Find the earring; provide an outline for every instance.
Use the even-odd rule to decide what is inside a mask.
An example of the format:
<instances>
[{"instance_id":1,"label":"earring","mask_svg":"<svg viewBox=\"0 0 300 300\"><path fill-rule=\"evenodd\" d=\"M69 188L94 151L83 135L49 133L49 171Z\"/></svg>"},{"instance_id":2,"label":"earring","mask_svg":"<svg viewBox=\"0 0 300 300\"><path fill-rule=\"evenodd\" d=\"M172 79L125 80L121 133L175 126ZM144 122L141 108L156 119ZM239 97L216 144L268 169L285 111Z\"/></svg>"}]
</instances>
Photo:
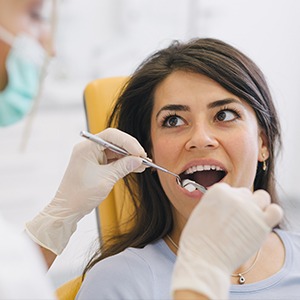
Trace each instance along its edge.
<instances>
[{"instance_id":1,"label":"earring","mask_svg":"<svg viewBox=\"0 0 300 300\"><path fill-rule=\"evenodd\" d=\"M267 166L265 158L265 155L263 152L262 156L264 160L262 164L262 168L264 172L265 170L266 172Z\"/></svg>"}]
</instances>

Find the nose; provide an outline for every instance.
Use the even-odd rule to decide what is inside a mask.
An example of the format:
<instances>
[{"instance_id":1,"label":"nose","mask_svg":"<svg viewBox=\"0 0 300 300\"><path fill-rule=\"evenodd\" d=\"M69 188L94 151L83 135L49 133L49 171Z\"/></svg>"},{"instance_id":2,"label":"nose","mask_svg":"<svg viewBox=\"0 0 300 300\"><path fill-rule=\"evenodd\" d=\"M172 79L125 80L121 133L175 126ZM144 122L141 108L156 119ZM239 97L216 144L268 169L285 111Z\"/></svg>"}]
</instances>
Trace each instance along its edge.
<instances>
[{"instance_id":1,"label":"nose","mask_svg":"<svg viewBox=\"0 0 300 300\"><path fill-rule=\"evenodd\" d=\"M216 135L213 129L210 125L206 124L203 122L200 123L195 126L191 127L190 135L187 141L185 146L187 150L198 149L214 149L218 147L219 143L217 139Z\"/></svg>"}]
</instances>

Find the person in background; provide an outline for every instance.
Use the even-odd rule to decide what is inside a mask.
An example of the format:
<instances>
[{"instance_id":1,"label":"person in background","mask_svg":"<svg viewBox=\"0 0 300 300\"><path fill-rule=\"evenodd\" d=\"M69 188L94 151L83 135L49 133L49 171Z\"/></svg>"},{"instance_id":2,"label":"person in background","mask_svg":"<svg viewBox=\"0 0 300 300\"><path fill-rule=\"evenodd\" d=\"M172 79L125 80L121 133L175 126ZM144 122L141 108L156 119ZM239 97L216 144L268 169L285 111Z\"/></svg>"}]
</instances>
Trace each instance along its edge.
<instances>
[{"instance_id":1,"label":"person in background","mask_svg":"<svg viewBox=\"0 0 300 300\"><path fill-rule=\"evenodd\" d=\"M44 69L46 68L47 59L54 54L52 25L45 19L44 4L54 5L55 0L0 0L0 126L0 130L4 130L22 119L32 110L34 103L41 88ZM2 241L0 253L1 264L0 279L0 299L56 299L52 284L44 278L47 267L44 258L36 245L24 234L18 232L4 214L0 211L0 236ZM0 199L1 202L7 199Z\"/></svg>"},{"instance_id":2,"label":"person in background","mask_svg":"<svg viewBox=\"0 0 300 300\"><path fill-rule=\"evenodd\" d=\"M39 249L26 234L18 232L6 218L4 214L0 213L0 237L2 242L0 249L0 263L1 267L0 272L0 299L56 299L54 288L51 282L46 278L47 266L43 256Z\"/></svg>"},{"instance_id":3,"label":"person in background","mask_svg":"<svg viewBox=\"0 0 300 300\"><path fill-rule=\"evenodd\" d=\"M26 227L28 234L39 244L55 255L61 253L75 229L78 221L100 203L119 179L130 173L125 179L135 208L134 225L128 232L118 236L114 236L95 253L85 270L83 283L76 298L81 299L93 298L118 299L167 299L181 290L206 298L255 299L269 299L276 295L287 300L300 293L298 282L300 278L299 266L300 236L274 227L280 218L274 170L276 153L280 146L280 127L275 107L263 74L249 58L233 47L217 39L195 39L186 43L175 42L168 47L155 53L141 64L126 84L116 104L108 125L116 124L118 129L105 129L99 136L125 149L133 155L121 158L99 145L87 145L85 141L76 146L61 184L54 198ZM180 175L182 179L190 179L208 188L208 192L204 195L198 190L187 190L179 186L172 176L142 166L141 157L149 157L156 163ZM186 278L193 278L192 284L182 283L178 274L185 274Z\"/></svg>"},{"instance_id":4,"label":"person in background","mask_svg":"<svg viewBox=\"0 0 300 300\"><path fill-rule=\"evenodd\" d=\"M55 1L33 0L0 0L0 103L0 127L12 125L24 118L32 109L42 86L42 82L45 74L49 58L54 55L53 36L53 23L52 16L54 13ZM47 14L44 9L44 3L52 4L52 12ZM46 19L46 17L50 14L50 18Z\"/></svg>"}]
</instances>

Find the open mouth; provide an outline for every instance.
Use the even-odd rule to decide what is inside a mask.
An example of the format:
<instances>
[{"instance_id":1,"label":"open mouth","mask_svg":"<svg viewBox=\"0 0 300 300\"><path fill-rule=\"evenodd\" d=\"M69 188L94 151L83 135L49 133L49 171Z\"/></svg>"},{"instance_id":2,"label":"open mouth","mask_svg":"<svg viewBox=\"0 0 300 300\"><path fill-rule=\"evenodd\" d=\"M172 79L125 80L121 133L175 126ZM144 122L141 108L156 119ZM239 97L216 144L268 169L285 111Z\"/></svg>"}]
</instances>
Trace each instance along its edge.
<instances>
[{"instance_id":1,"label":"open mouth","mask_svg":"<svg viewBox=\"0 0 300 300\"><path fill-rule=\"evenodd\" d=\"M188 179L194 181L203 186L207 188L208 187L222 180L227 174L227 172L223 169L218 166L212 165L201 165L197 166L194 166L189 168L185 171L179 175L181 179L181 180Z\"/></svg>"}]
</instances>

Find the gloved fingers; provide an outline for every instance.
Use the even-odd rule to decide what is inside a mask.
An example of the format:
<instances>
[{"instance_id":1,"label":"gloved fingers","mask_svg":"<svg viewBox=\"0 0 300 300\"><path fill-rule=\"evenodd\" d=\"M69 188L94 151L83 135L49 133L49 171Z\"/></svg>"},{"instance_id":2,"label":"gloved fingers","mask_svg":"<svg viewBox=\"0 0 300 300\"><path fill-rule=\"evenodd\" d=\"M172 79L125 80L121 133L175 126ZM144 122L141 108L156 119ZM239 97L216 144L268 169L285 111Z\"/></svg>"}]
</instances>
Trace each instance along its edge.
<instances>
[{"instance_id":1,"label":"gloved fingers","mask_svg":"<svg viewBox=\"0 0 300 300\"><path fill-rule=\"evenodd\" d=\"M81 161L92 161L96 162L100 164L106 164L107 162L107 158L105 153L104 152L105 148L102 146L93 142L85 140L76 144L73 148L72 154L70 159L69 166L73 165L74 167L78 167Z\"/></svg>"},{"instance_id":2,"label":"gloved fingers","mask_svg":"<svg viewBox=\"0 0 300 300\"><path fill-rule=\"evenodd\" d=\"M144 165L143 163L141 166L133 170L135 171L132 172L136 173L140 173L144 172L147 167L148 169L148 166Z\"/></svg>"},{"instance_id":3,"label":"gloved fingers","mask_svg":"<svg viewBox=\"0 0 300 300\"><path fill-rule=\"evenodd\" d=\"M142 164L142 160L140 157L132 156L127 156L122 158L111 163L110 165L114 170L115 175L117 180L122 178L128 174L132 172L142 172L144 171L146 167Z\"/></svg>"},{"instance_id":4,"label":"gloved fingers","mask_svg":"<svg viewBox=\"0 0 300 300\"><path fill-rule=\"evenodd\" d=\"M263 190L256 190L253 194L253 200L260 208L263 211L269 206L271 202L271 198L269 193L267 191Z\"/></svg>"},{"instance_id":5,"label":"gloved fingers","mask_svg":"<svg viewBox=\"0 0 300 300\"><path fill-rule=\"evenodd\" d=\"M264 215L266 223L272 228L279 224L281 221L283 217L283 211L281 207L279 205L272 203L265 209Z\"/></svg>"},{"instance_id":6,"label":"gloved fingers","mask_svg":"<svg viewBox=\"0 0 300 300\"><path fill-rule=\"evenodd\" d=\"M131 154L135 156L146 157L147 157L147 155L145 151L138 141L137 140L137 139L126 133L114 128L108 128L98 134L97 135L103 139L120 147L126 150Z\"/></svg>"}]
</instances>

